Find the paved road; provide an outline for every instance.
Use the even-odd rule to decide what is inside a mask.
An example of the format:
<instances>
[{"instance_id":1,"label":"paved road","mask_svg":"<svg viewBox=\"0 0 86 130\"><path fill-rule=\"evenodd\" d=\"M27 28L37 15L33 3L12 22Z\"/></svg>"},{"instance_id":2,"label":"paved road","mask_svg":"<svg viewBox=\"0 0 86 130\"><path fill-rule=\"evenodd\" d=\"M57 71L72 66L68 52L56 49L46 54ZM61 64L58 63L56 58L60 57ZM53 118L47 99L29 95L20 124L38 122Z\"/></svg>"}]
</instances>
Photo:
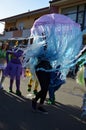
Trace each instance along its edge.
<instances>
[{"instance_id":1,"label":"paved road","mask_svg":"<svg viewBox=\"0 0 86 130\"><path fill-rule=\"evenodd\" d=\"M33 113L31 107L31 100L27 91L27 79L22 79L21 81L21 85L22 97L19 97L14 94L9 93L8 91L9 83L9 79L7 78L4 83L4 90L0 91L0 130L86 130L86 121L82 121L80 117L81 111L82 97L84 92L84 88L80 88L76 83L75 81L71 79L67 79L67 83L60 88L56 93L56 105L47 105L45 102L45 106L49 113L50 114L46 115L38 113ZM15 91L15 82L14 84L14 93Z\"/></svg>"}]
</instances>

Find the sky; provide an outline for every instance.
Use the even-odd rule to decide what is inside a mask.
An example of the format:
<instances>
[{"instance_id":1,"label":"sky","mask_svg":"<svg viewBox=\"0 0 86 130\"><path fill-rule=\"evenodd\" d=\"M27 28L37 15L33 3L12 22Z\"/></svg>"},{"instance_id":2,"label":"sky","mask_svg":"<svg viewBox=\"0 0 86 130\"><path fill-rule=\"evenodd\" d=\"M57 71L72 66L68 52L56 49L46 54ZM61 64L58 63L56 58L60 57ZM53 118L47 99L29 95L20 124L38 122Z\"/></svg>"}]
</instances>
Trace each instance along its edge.
<instances>
[{"instance_id":1,"label":"sky","mask_svg":"<svg viewBox=\"0 0 86 130\"><path fill-rule=\"evenodd\" d=\"M29 11L31 11L42 8L50 6L49 5L49 1L51 0L0 0L0 19L1 19L13 16L20 14L25 13ZM0 33L2 33L4 28L4 24L2 23L0 23Z\"/></svg>"}]
</instances>

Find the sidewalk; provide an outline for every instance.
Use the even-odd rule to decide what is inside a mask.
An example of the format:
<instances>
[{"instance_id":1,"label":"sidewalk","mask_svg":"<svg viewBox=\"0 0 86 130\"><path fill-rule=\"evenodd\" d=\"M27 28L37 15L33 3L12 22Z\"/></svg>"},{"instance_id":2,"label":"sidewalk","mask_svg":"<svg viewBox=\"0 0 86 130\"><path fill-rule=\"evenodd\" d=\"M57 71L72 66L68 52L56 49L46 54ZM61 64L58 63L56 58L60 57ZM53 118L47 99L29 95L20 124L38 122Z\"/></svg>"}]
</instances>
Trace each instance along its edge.
<instances>
[{"instance_id":1,"label":"sidewalk","mask_svg":"<svg viewBox=\"0 0 86 130\"><path fill-rule=\"evenodd\" d=\"M69 105L73 105L79 107L81 107L82 103L83 98L82 100L82 98L85 92L85 87L83 87L76 83L76 80L69 78L68 78L66 82L67 83L63 85L56 93L56 100L62 103L62 104Z\"/></svg>"},{"instance_id":2,"label":"sidewalk","mask_svg":"<svg viewBox=\"0 0 86 130\"><path fill-rule=\"evenodd\" d=\"M49 113L50 114L46 115L38 113L34 113L32 112L31 103L31 99L29 98L27 98L28 93L27 90L27 81L29 80L25 79L21 80L21 89L23 97L19 97L14 94L10 94L8 91L9 83L9 79L6 79L3 85L4 85L4 90L0 91L0 130L86 130L86 122L81 120L80 116L81 112L82 97L84 93L85 88L79 87L80 86L76 84L75 80L69 79L67 79L67 81L56 93L56 105L49 105L45 104L45 106ZM14 86L14 92L15 90L15 84Z\"/></svg>"}]
</instances>

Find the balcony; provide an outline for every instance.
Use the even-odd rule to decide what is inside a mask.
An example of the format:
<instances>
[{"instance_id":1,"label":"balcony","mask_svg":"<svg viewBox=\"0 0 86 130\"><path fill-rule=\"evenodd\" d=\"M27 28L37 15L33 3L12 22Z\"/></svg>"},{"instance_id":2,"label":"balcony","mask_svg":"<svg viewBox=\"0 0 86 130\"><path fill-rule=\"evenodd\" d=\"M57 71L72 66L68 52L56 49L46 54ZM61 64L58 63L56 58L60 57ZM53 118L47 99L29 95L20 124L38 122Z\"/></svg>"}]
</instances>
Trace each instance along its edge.
<instances>
[{"instance_id":1,"label":"balcony","mask_svg":"<svg viewBox=\"0 0 86 130\"><path fill-rule=\"evenodd\" d=\"M25 29L23 30L8 31L9 32L5 31L3 35L0 36L0 40L7 40L13 38L28 38L30 35L30 29Z\"/></svg>"}]
</instances>

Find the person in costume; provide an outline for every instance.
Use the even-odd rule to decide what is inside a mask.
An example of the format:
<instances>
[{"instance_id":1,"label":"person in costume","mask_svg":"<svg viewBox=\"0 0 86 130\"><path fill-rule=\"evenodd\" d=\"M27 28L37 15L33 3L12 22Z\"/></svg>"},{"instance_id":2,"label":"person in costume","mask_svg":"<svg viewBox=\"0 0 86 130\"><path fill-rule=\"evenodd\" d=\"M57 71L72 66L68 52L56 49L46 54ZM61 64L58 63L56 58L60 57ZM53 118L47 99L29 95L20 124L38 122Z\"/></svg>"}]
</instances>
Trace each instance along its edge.
<instances>
[{"instance_id":1,"label":"person in costume","mask_svg":"<svg viewBox=\"0 0 86 130\"><path fill-rule=\"evenodd\" d=\"M25 71L24 77L25 75L25 77L29 77L28 88L28 92L31 92L32 87L34 86L33 93L36 94L37 94L39 84L37 78L33 79L33 76L30 70L31 69L26 68ZM35 77L36 77L36 76L35 75Z\"/></svg>"},{"instance_id":2,"label":"person in costume","mask_svg":"<svg viewBox=\"0 0 86 130\"><path fill-rule=\"evenodd\" d=\"M60 70L60 66L59 64L56 68L57 70L51 72L50 75L50 79L49 92L49 98L47 102L49 104L55 104L55 93L65 82L65 80L61 79L61 75L62 77Z\"/></svg>"},{"instance_id":3,"label":"person in costume","mask_svg":"<svg viewBox=\"0 0 86 130\"><path fill-rule=\"evenodd\" d=\"M36 95L38 91L38 84L39 86L37 79L35 79L35 81L31 78L33 77L31 77L28 84L28 92L31 92L32 86L34 85L33 93Z\"/></svg>"},{"instance_id":4,"label":"person in costume","mask_svg":"<svg viewBox=\"0 0 86 130\"><path fill-rule=\"evenodd\" d=\"M83 96L83 100L81 110L82 108L81 118L85 118L86 120L86 92Z\"/></svg>"},{"instance_id":5,"label":"person in costume","mask_svg":"<svg viewBox=\"0 0 86 130\"><path fill-rule=\"evenodd\" d=\"M39 60L38 63L35 68L36 74L40 85L40 89L38 93L36 94L35 98L33 98L32 102L32 106L33 110L37 110L35 109L39 110L39 111L44 113L45 114L49 113L44 109L46 108L43 108L43 106L47 93L49 87L50 79L50 72L46 72L45 69L47 70L51 69L51 65L50 65L49 61L45 60ZM39 105L37 105L37 101L40 99ZM40 70L40 68L44 68L44 70Z\"/></svg>"},{"instance_id":6,"label":"person in costume","mask_svg":"<svg viewBox=\"0 0 86 130\"><path fill-rule=\"evenodd\" d=\"M76 82L80 84L81 85L86 87L86 45L85 48L84 46L78 55L76 60L77 60L78 71L77 72L76 78Z\"/></svg>"},{"instance_id":7,"label":"person in costume","mask_svg":"<svg viewBox=\"0 0 86 130\"><path fill-rule=\"evenodd\" d=\"M1 76L0 85L0 89L3 89L2 83L3 84L5 78L4 71L5 68L7 63L6 60L6 52L8 48L8 43L5 42L3 43L0 42L0 70Z\"/></svg>"},{"instance_id":8,"label":"person in costume","mask_svg":"<svg viewBox=\"0 0 86 130\"><path fill-rule=\"evenodd\" d=\"M7 66L5 70L5 75L10 77L10 81L9 92L13 92L13 84L15 78L16 81L16 94L19 96L21 96L20 85L20 78L22 74L22 66L21 59L23 52L23 50L16 48L14 48L14 49L10 51L10 50L7 51L6 56L7 62ZM9 61L9 55L11 55L11 59Z\"/></svg>"},{"instance_id":9,"label":"person in costume","mask_svg":"<svg viewBox=\"0 0 86 130\"><path fill-rule=\"evenodd\" d=\"M85 91L83 96L83 100L81 108L82 108L81 118L86 118L86 63L83 64L85 65L81 68L83 69L82 72L82 77L81 77L83 82L84 88L85 86Z\"/></svg>"},{"instance_id":10,"label":"person in costume","mask_svg":"<svg viewBox=\"0 0 86 130\"><path fill-rule=\"evenodd\" d=\"M51 14L47 14L42 16L35 21L31 29L31 33L30 38L32 38L33 39L30 45L29 43L28 46L24 54L25 54L24 62L24 66L28 66L26 65L29 64L29 59L32 59L32 61L30 64L30 70L32 67L35 71L40 84L41 90L37 93L35 98L32 101L32 108L35 110L41 110L39 111L45 113L45 112L42 106L46 97L46 94L49 88L50 80L50 72L55 71L57 66L60 64L61 66L60 71L61 69L61 74L63 75L62 80L65 80L70 68L70 67L74 66L75 63L72 62L75 60L76 55L78 55L82 45L82 35L80 27L81 26L70 19L70 18L64 15L53 13ZM37 107L38 104L37 103L38 99L40 99L40 103L41 107ZM75 47L77 47L76 50L75 52ZM36 64L31 64L31 63L35 62L34 63ZM40 56L40 60L39 58ZM48 67L50 68L47 68Z\"/></svg>"},{"instance_id":11,"label":"person in costume","mask_svg":"<svg viewBox=\"0 0 86 130\"><path fill-rule=\"evenodd\" d=\"M81 114L81 118L86 118L86 46L84 47L82 48L84 49L82 49L77 57L78 60L77 63L79 67L78 66L78 71L76 77L76 82L81 86L85 87L85 89L82 99L83 97L82 102L82 106L81 107L82 113Z\"/></svg>"},{"instance_id":12,"label":"person in costume","mask_svg":"<svg viewBox=\"0 0 86 130\"><path fill-rule=\"evenodd\" d=\"M86 90L86 62L84 65L84 78L85 88Z\"/></svg>"}]
</instances>

